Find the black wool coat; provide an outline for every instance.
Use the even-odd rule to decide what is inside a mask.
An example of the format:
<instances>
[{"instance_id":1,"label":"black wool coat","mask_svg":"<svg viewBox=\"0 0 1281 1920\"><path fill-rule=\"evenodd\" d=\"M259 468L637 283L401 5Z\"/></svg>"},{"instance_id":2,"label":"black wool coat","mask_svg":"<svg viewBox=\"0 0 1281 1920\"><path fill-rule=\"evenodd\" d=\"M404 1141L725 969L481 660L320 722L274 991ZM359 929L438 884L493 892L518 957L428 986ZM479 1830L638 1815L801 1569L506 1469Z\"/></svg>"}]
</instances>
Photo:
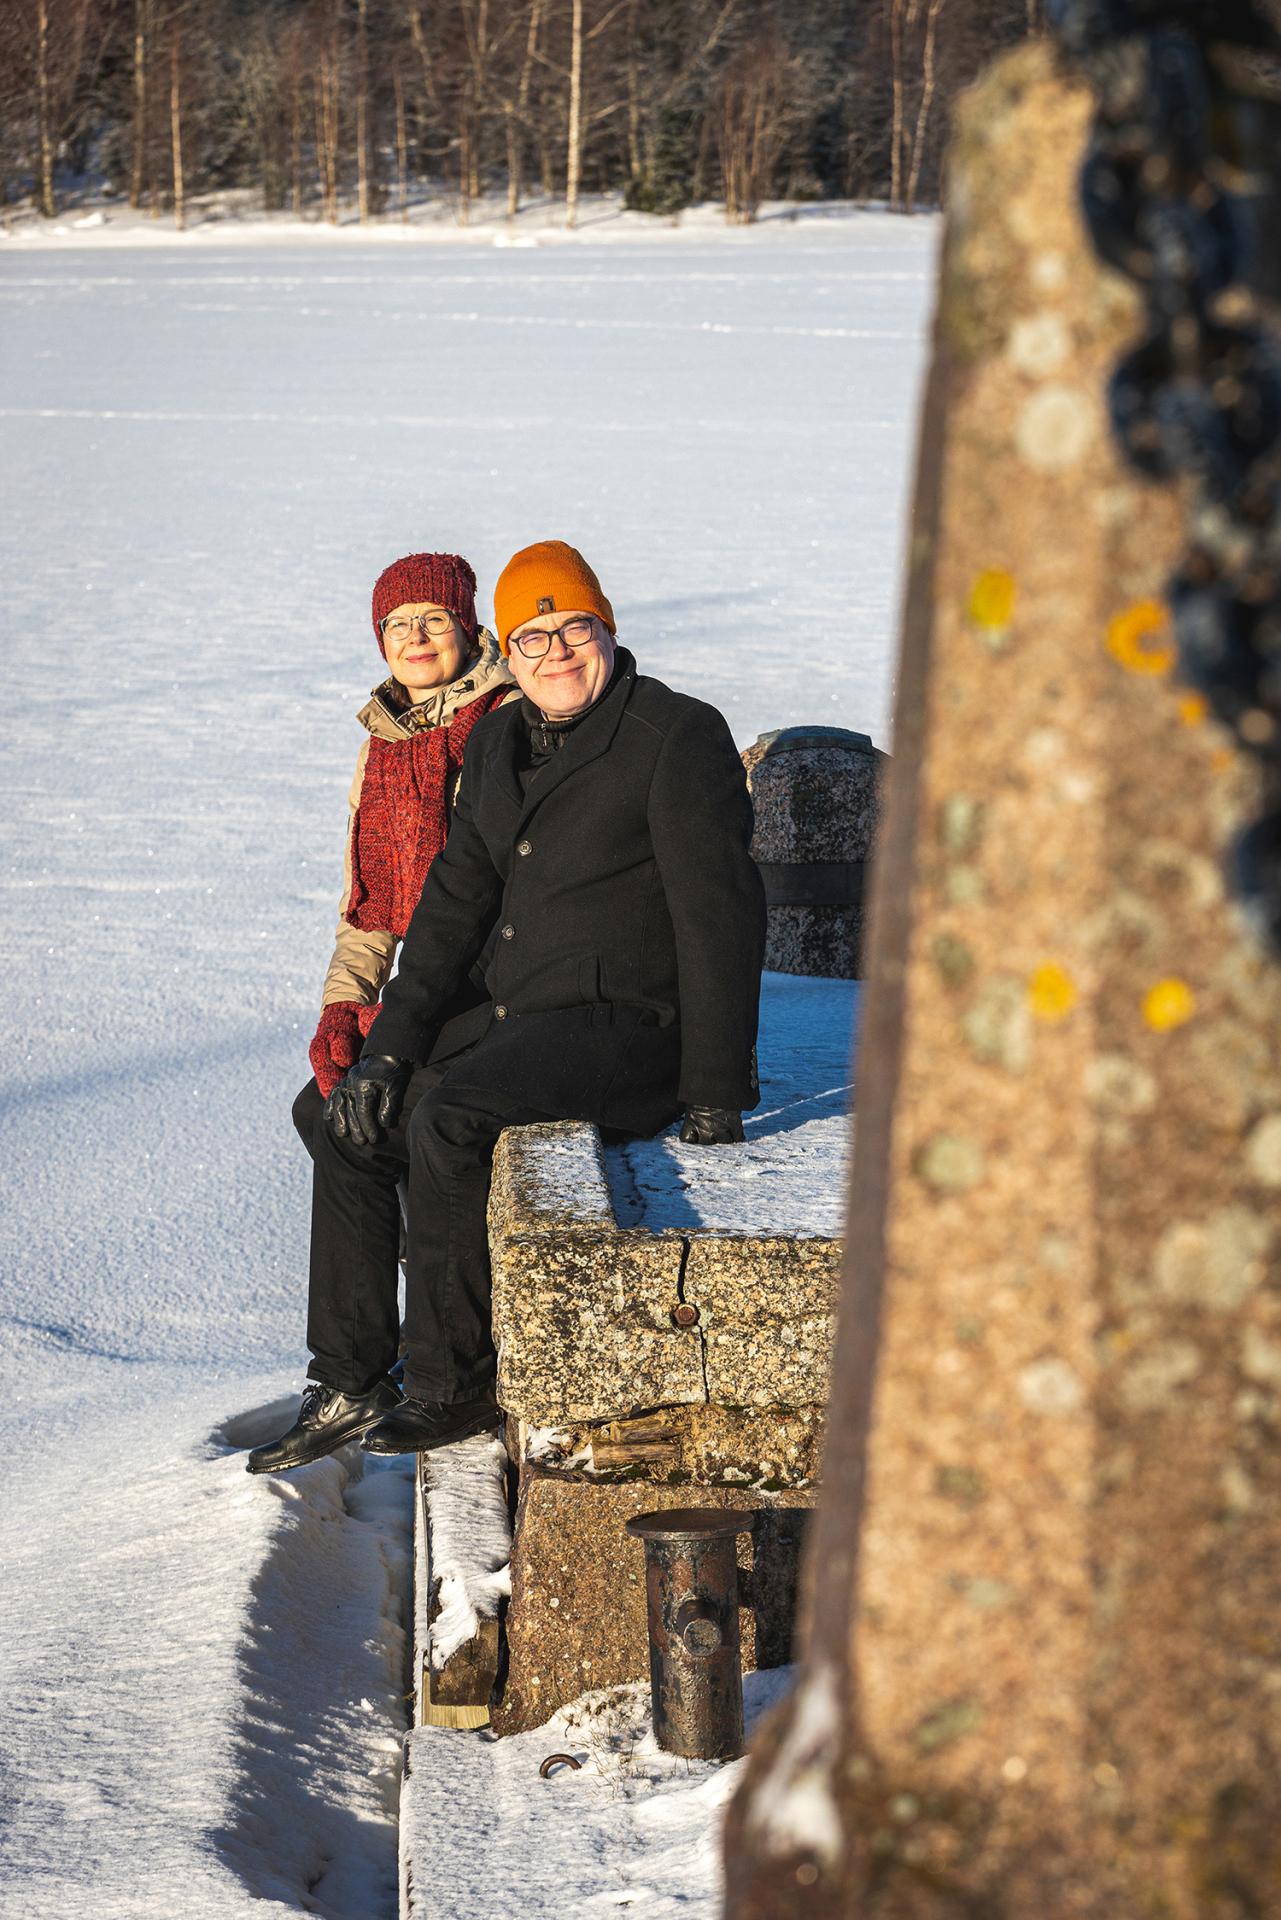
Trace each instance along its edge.
<instances>
[{"instance_id":1,"label":"black wool coat","mask_svg":"<svg viewBox=\"0 0 1281 1920\"><path fill-rule=\"evenodd\" d=\"M620 647L607 691L523 790L518 771L524 715L514 699L482 718L468 742L453 820L445 847L433 863L365 1053L424 1058L442 1009L483 951L494 1020L519 1022L522 1015L585 1006L637 1009L657 1026L680 1026L679 1104L749 1109L759 1102L754 1049L765 933L763 884L749 852L753 816L742 765L725 720L716 709L637 672L633 655Z\"/></svg>"}]
</instances>

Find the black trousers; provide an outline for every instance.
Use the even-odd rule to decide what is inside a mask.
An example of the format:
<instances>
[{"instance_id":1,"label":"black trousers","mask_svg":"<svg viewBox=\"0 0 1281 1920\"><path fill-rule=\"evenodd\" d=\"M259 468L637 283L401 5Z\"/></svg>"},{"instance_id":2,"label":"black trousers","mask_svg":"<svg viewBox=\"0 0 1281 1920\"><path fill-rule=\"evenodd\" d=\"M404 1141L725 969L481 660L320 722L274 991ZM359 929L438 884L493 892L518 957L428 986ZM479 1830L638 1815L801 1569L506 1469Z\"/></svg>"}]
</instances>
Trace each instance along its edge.
<instances>
[{"instance_id":1,"label":"black trousers","mask_svg":"<svg viewBox=\"0 0 1281 1920\"><path fill-rule=\"evenodd\" d=\"M586 1120L621 1134L651 1135L676 1117L680 1029L654 1026L634 1010L595 1006L495 1020L479 1043L463 1054L416 1069L396 1128L373 1149L337 1137L323 1119L323 1105L314 1081L297 1097L293 1117L314 1161L308 1329L312 1377L350 1393L361 1393L396 1362L400 1333L397 1299L401 1180L408 1184L405 1339L405 1387L417 1397L448 1403L478 1397L493 1387L496 1358L491 1334L487 1204L494 1145L506 1126L566 1119Z\"/></svg>"}]
</instances>

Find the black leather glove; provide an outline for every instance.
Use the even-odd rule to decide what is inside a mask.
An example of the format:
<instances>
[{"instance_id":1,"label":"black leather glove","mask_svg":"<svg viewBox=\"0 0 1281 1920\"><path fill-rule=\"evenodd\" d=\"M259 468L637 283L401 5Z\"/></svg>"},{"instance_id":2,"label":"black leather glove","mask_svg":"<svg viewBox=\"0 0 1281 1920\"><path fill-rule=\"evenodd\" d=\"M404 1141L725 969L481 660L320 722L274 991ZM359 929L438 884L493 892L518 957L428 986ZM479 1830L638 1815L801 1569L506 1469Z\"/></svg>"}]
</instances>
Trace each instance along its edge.
<instances>
[{"instance_id":1,"label":"black leather glove","mask_svg":"<svg viewBox=\"0 0 1281 1920\"><path fill-rule=\"evenodd\" d=\"M358 1145L373 1146L396 1124L413 1070L413 1063L388 1056L376 1055L358 1059L329 1095L325 1108L326 1120L340 1139L349 1137Z\"/></svg>"},{"instance_id":2,"label":"black leather glove","mask_svg":"<svg viewBox=\"0 0 1281 1920\"><path fill-rule=\"evenodd\" d=\"M744 1141L744 1132L740 1113L734 1110L696 1106L689 1106L679 1136L682 1143L705 1145L738 1143Z\"/></svg>"}]
</instances>

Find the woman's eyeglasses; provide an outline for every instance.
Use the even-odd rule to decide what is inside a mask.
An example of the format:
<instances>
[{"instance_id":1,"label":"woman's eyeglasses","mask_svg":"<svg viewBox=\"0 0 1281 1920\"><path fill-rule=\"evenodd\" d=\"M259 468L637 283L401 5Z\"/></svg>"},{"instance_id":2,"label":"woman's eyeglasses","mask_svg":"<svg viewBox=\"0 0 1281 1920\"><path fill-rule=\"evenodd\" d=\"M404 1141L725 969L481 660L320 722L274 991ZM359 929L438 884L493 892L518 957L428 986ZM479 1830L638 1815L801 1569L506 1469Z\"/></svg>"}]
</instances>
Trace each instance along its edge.
<instances>
[{"instance_id":1,"label":"woman's eyeglasses","mask_svg":"<svg viewBox=\"0 0 1281 1920\"><path fill-rule=\"evenodd\" d=\"M453 631L454 617L450 614L442 611L412 616L392 615L385 618L379 625L383 638L399 642L407 640L416 629L430 638L441 639Z\"/></svg>"}]
</instances>

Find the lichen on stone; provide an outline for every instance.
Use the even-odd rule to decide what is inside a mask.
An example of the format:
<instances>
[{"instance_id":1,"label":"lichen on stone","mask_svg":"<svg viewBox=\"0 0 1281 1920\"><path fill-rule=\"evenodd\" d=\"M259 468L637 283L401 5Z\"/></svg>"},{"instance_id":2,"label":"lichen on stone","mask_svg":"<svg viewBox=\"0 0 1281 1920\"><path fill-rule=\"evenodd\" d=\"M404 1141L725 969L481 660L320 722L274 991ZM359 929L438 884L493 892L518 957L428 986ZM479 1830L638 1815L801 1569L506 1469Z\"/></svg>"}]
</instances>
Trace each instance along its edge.
<instances>
[{"instance_id":1,"label":"lichen on stone","mask_svg":"<svg viewBox=\"0 0 1281 1920\"><path fill-rule=\"evenodd\" d=\"M1031 1047L1031 1014L1023 982L1015 976L999 975L983 983L973 1004L964 1015L962 1025L966 1041L975 1057L983 1062L998 1065L1012 1073L1022 1074L1028 1066Z\"/></svg>"},{"instance_id":2,"label":"lichen on stone","mask_svg":"<svg viewBox=\"0 0 1281 1920\"><path fill-rule=\"evenodd\" d=\"M1084 1401L1084 1388L1077 1372L1060 1357L1049 1356L1023 1367L1017 1375L1017 1391L1022 1404L1029 1410L1040 1414L1055 1415L1075 1410Z\"/></svg>"},{"instance_id":3,"label":"lichen on stone","mask_svg":"<svg viewBox=\"0 0 1281 1920\"><path fill-rule=\"evenodd\" d=\"M1120 1392L1125 1404L1134 1412L1154 1412L1163 1410L1170 1406L1178 1392L1202 1371L1202 1355L1192 1343L1184 1340L1170 1339L1152 1346L1129 1365L1121 1377Z\"/></svg>"},{"instance_id":4,"label":"lichen on stone","mask_svg":"<svg viewBox=\"0 0 1281 1920\"><path fill-rule=\"evenodd\" d=\"M935 966L947 986L951 988L959 988L967 982L973 973L975 962L972 952L964 942L950 934L939 934L933 939L930 950Z\"/></svg>"},{"instance_id":5,"label":"lichen on stone","mask_svg":"<svg viewBox=\"0 0 1281 1920\"><path fill-rule=\"evenodd\" d=\"M984 1476L976 1469L962 1465L940 1465L935 1472L935 1490L940 1496L967 1506L975 1505L987 1496L987 1483Z\"/></svg>"},{"instance_id":6,"label":"lichen on stone","mask_svg":"<svg viewBox=\"0 0 1281 1920\"><path fill-rule=\"evenodd\" d=\"M1236 1309L1264 1279L1263 1260L1274 1242L1275 1230L1272 1221L1244 1206L1235 1205L1220 1209L1204 1221L1175 1221L1162 1232L1153 1256L1153 1274L1158 1290L1170 1300L1223 1313Z\"/></svg>"},{"instance_id":7,"label":"lichen on stone","mask_svg":"<svg viewBox=\"0 0 1281 1920\"><path fill-rule=\"evenodd\" d=\"M934 1135L919 1148L914 1161L914 1168L919 1178L927 1185L942 1193L960 1193L970 1190L982 1179L984 1171L984 1156L978 1144L965 1136L947 1132L941 1132Z\"/></svg>"},{"instance_id":8,"label":"lichen on stone","mask_svg":"<svg viewBox=\"0 0 1281 1920\"><path fill-rule=\"evenodd\" d=\"M983 1720L982 1710L974 1700L958 1699L942 1703L930 1711L915 1727L912 1737L915 1745L923 1752L934 1752L953 1743L978 1729Z\"/></svg>"}]
</instances>

